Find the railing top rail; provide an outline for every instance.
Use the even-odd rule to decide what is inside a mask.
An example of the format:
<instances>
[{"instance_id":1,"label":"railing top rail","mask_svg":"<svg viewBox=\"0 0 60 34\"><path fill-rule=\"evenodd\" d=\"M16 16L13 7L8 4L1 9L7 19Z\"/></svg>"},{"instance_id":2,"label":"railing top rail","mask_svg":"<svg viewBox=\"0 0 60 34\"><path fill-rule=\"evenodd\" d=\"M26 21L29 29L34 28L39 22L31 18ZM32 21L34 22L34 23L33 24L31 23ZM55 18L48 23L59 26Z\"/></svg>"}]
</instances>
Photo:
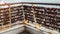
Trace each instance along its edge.
<instances>
[{"instance_id":1,"label":"railing top rail","mask_svg":"<svg viewBox=\"0 0 60 34\"><path fill-rule=\"evenodd\" d=\"M37 4L48 5L60 5L59 3L45 3L33 2L23 2L21 3L30 4Z\"/></svg>"},{"instance_id":2,"label":"railing top rail","mask_svg":"<svg viewBox=\"0 0 60 34\"><path fill-rule=\"evenodd\" d=\"M19 4L23 4L21 3L26 4L37 4L48 5L55 5L60 6L60 4L58 3L44 3L32 2L18 2L14 3L10 3L4 4L0 4L0 6L10 5Z\"/></svg>"}]
</instances>

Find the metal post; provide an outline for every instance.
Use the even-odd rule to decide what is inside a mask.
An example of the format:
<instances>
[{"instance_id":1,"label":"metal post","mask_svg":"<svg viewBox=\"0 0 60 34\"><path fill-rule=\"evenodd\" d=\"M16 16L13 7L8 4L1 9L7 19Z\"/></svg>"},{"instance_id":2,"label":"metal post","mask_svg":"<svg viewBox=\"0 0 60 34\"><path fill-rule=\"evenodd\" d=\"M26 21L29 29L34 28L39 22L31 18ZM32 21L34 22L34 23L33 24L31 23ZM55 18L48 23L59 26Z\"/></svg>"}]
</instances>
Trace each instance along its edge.
<instances>
[{"instance_id":1,"label":"metal post","mask_svg":"<svg viewBox=\"0 0 60 34\"><path fill-rule=\"evenodd\" d=\"M9 11L9 18L10 22L9 27L11 27L11 12L10 5L8 5Z\"/></svg>"},{"instance_id":2,"label":"metal post","mask_svg":"<svg viewBox=\"0 0 60 34\"><path fill-rule=\"evenodd\" d=\"M33 13L34 19L34 20L36 24L36 20L35 13L34 11ZM33 6L34 8L34 4L32 4L33 12L34 10Z\"/></svg>"},{"instance_id":3,"label":"metal post","mask_svg":"<svg viewBox=\"0 0 60 34\"><path fill-rule=\"evenodd\" d=\"M22 2L22 6L23 16L23 20L24 18L23 22L25 25L25 15L24 11L23 4Z\"/></svg>"}]
</instances>

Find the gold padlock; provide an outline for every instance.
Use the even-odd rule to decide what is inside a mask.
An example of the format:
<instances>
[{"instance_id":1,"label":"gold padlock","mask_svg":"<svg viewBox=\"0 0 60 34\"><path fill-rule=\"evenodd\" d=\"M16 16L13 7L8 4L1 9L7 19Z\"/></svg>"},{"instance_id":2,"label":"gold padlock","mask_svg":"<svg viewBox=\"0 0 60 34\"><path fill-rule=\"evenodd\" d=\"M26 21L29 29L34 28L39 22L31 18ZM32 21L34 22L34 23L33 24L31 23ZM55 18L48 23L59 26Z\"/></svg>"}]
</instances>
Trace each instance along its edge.
<instances>
[{"instance_id":1,"label":"gold padlock","mask_svg":"<svg viewBox=\"0 0 60 34\"><path fill-rule=\"evenodd\" d=\"M28 24L28 20L26 20L25 19L24 24Z\"/></svg>"},{"instance_id":2,"label":"gold padlock","mask_svg":"<svg viewBox=\"0 0 60 34\"><path fill-rule=\"evenodd\" d=\"M38 28L40 28L40 24L36 23L36 28L40 29Z\"/></svg>"}]
</instances>

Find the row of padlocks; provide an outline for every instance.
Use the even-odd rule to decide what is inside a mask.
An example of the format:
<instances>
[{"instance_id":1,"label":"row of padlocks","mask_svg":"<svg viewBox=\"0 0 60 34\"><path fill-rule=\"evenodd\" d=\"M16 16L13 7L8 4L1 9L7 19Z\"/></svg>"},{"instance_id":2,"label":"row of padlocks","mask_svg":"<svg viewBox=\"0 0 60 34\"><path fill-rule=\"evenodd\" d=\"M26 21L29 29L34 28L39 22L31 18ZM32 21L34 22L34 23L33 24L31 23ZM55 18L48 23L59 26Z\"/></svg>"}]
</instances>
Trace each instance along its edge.
<instances>
[{"instance_id":1,"label":"row of padlocks","mask_svg":"<svg viewBox=\"0 0 60 34\"><path fill-rule=\"evenodd\" d=\"M26 17L26 18L29 22L34 23L35 22L34 17L35 14L36 23L42 24L41 25L46 27L50 29L60 31L60 15L59 17L60 13L60 11L59 13L60 9L55 8L51 8L41 7L33 7L32 9L31 5L29 8L29 6L27 7L26 5L25 9L26 15L25 13Z\"/></svg>"},{"instance_id":2,"label":"row of padlocks","mask_svg":"<svg viewBox=\"0 0 60 34\"><path fill-rule=\"evenodd\" d=\"M9 26L14 23L18 21L23 21L24 19L29 21L29 23L37 23L41 24L41 25L46 27L50 29L60 31L60 9L55 8L51 8L41 7L37 7L33 6L35 7L29 6L20 6L16 7L12 7L11 6L10 11L9 13L9 8L6 8L0 9L0 25L1 27L0 28L4 28L2 27L8 24L11 24Z\"/></svg>"},{"instance_id":3,"label":"row of padlocks","mask_svg":"<svg viewBox=\"0 0 60 34\"><path fill-rule=\"evenodd\" d=\"M28 12L25 14L27 14L26 18L27 16L28 18L27 18L30 22L34 23L35 22L34 19L34 14L33 13L35 12L36 23L38 23L48 28L53 29L59 31L60 31L60 26L59 22L60 24L59 20L59 16L56 16L60 13L58 13L60 10L60 9L55 8L51 8L39 7L34 7L34 8L33 10L30 6L30 9L29 7L25 7L28 9L25 10L29 10L24 12ZM29 18L30 18L30 20L28 19Z\"/></svg>"},{"instance_id":4,"label":"row of padlocks","mask_svg":"<svg viewBox=\"0 0 60 34\"><path fill-rule=\"evenodd\" d=\"M22 21L23 19L23 12L21 7L17 8L19 7L16 7L12 9L11 12L11 19L12 23L14 23L18 21Z\"/></svg>"}]
</instances>

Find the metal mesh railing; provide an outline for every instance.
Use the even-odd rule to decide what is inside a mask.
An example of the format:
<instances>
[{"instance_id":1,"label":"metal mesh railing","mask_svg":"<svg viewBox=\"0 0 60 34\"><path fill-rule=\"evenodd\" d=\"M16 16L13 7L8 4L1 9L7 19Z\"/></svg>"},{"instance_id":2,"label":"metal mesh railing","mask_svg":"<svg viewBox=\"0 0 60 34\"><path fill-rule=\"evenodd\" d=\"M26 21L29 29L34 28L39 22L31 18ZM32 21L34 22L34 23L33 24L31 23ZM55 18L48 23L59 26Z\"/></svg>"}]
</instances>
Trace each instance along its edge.
<instances>
[{"instance_id":1,"label":"metal mesh railing","mask_svg":"<svg viewBox=\"0 0 60 34\"><path fill-rule=\"evenodd\" d=\"M43 3L28 3L28 2L19 2L19 3L2 4L0 6L9 6L7 8L0 8L0 30L3 30L4 28L11 28L12 27L12 25L20 24L21 21L23 24L24 20L28 20L29 23L35 24L34 23L38 23L41 24L43 26L47 27L48 28L54 30L60 31L60 9L57 8L38 7L38 6L34 6L34 4L43 4ZM15 7L13 6L12 8L11 5L15 5L15 4L22 4L18 6L15 6ZM24 5L24 4L31 4L32 6ZM55 4L48 4L46 3L47 5L55 5ZM59 3L58 5L60 5ZM18 23L18 21L20 22ZM56 4L57 5L57 4Z\"/></svg>"}]
</instances>

